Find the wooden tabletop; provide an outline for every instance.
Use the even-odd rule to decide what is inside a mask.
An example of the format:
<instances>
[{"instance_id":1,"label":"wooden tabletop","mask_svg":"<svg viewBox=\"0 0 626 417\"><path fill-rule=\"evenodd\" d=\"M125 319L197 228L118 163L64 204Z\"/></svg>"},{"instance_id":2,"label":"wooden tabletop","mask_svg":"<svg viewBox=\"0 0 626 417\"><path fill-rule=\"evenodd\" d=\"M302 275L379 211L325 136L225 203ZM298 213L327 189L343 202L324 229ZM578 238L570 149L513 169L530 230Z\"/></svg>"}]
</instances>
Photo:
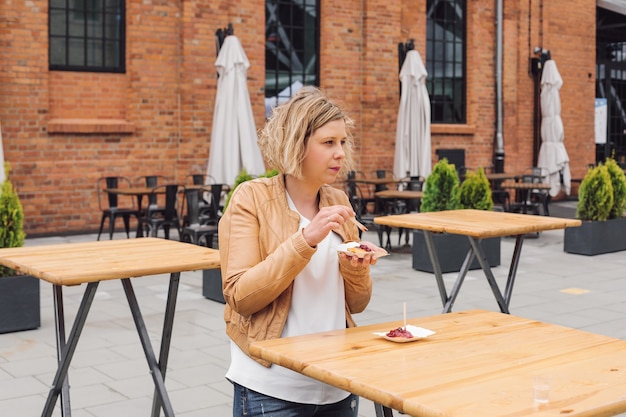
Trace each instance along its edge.
<instances>
[{"instance_id":1,"label":"wooden tabletop","mask_svg":"<svg viewBox=\"0 0 626 417\"><path fill-rule=\"evenodd\" d=\"M395 227L424 230L441 233L448 233L465 235L477 238L485 238L501 236L517 235L548 230L563 229L567 227L576 227L582 224L580 220L504 212L500 212L481 210L466 209L421 213L413 213L375 217L374 223Z\"/></svg>"},{"instance_id":2,"label":"wooden tabletop","mask_svg":"<svg viewBox=\"0 0 626 417\"><path fill-rule=\"evenodd\" d=\"M165 187L159 187L155 189L155 187L130 187L126 188L109 188L102 190L105 192L114 194L135 196L139 195L156 194L165 194L166 190Z\"/></svg>"},{"instance_id":3,"label":"wooden tabletop","mask_svg":"<svg viewBox=\"0 0 626 417\"><path fill-rule=\"evenodd\" d=\"M386 190L380 191L375 193L375 197L381 198L398 199L422 199L423 195L422 191L402 190L403 191L397 190Z\"/></svg>"},{"instance_id":4,"label":"wooden tabletop","mask_svg":"<svg viewBox=\"0 0 626 417\"><path fill-rule=\"evenodd\" d=\"M386 332L403 324L399 321L316 334L257 342L249 348L252 354L415 417L441 417L602 416L615 415L626 411L626 341L501 313L476 310L406 320L408 324L423 327L437 332L427 338L408 343L394 343L377 336L372 332ZM533 401L533 375L546 374L551 378L550 403L537 405ZM399 301L398 316L402 315Z\"/></svg>"},{"instance_id":5,"label":"wooden tabletop","mask_svg":"<svg viewBox=\"0 0 626 417\"><path fill-rule=\"evenodd\" d=\"M541 183L519 182L505 181L500 186L501 188L520 189L526 189L524 190L533 189L548 190L551 188L551 184Z\"/></svg>"},{"instance_id":6,"label":"wooden tabletop","mask_svg":"<svg viewBox=\"0 0 626 417\"><path fill-rule=\"evenodd\" d=\"M88 242L0 249L0 264L41 279L57 285L73 285L104 280L127 278L167 273L220 268L219 250L192 244L158 238L137 238L133 239Z\"/></svg>"},{"instance_id":7,"label":"wooden tabletop","mask_svg":"<svg viewBox=\"0 0 626 417\"><path fill-rule=\"evenodd\" d=\"M347 179L344 181L349 182L367 184L375 185L392 184L402 182L403 180L392 178L356 178L352 179Z\"/></svg>"},{"instance_id":8,"label":"wooden tabletop","mask_svg":"<svg viewBox=\"0 0 626 417\"><path fill-rule=\"evenodd\" d=\"M521 173L486 173L485 175L488 180L493 181L506 180L519 178L523 176L525 174Z\"/></svg>"}]
</instances>

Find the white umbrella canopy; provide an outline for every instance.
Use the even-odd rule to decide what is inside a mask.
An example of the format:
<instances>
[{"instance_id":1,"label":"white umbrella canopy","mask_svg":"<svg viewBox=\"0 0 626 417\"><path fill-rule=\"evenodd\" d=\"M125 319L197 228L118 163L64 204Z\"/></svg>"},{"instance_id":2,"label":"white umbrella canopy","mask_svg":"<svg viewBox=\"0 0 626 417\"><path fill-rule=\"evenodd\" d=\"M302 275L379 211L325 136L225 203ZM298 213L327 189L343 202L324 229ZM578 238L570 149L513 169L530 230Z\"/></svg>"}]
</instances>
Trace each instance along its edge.
<instances>
[{"instance_id":1,"label":"white umbrella canopy","mask_svg":"<svg viewBox=\"0 0 626 417\"><path fill-rule=\"evenodd\" d=\"M431 114L429 97L425 82L428 75L419 52L411 49L407 54L399 75L402 86L397 125L393 174L399 178L405 177L407 173L411 176L421 176L425 178L430 174L432 169L431 154Z\"/></svg>"},{"instance_id":2,"label":"white umbrella canopy","mask_svg":"<svg viewBox=\"0 0 626 417\"><path fill-rule=\"evenodd\" d=\"M260 150L257 143L258 138L247 85L247 70L250 65L239 39L234 34L226 37L218 55L215 65L218 73L217 92L214 114L207 174L213 177L217 183L233 184L237 176L242 169L253 175L259 175L266 171Z\"/></svg>"},{"instance_id":3,"label":"white umbrella canopy","mask_svg":"<svg viewBox=\"0 0 626 417\"><path fill-rule=\"evenodd\" d=\"M564 143L564 130L561 115L561 103L559 91L563 83L555 62L551 59L545 62L540 84L541 88L540 102L542 118L541 123L541 134L542 142L538 157L538 167L544 168L548 173L547 182L551 185L550 196L556 196L562 190L569 195L571 190L571 175L569 165L569 158Z\"/></svg>"},{"instance_id":4,"label":"white umbrella canopy","mask_svg":"<svg viewBox=\"0 0 626 417\"><path fill-rule=\"evenodd\" d=\"M3 147L2 134L1 125L0 128L0 185L4 182L6 178L5 179L4 159Z\"/></svg>"}]
</instances>

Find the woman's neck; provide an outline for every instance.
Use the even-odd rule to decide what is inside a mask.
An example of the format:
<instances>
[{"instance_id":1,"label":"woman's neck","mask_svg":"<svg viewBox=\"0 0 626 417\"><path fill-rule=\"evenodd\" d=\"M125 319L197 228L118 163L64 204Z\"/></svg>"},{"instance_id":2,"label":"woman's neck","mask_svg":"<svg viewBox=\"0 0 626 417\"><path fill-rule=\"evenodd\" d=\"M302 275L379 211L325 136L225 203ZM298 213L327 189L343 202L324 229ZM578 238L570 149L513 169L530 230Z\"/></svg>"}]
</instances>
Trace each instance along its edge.
<instances>
[{"instance_id":1,"label":"woman's neck","mask_svg":"<svg viewBox=\"0 0 626 417\"><path fill-rule=\"evenodd\" d=\"M319 210L319 187L315 187L305 181L296 179L289 175L285 175L285 187L298 211L304 216L309 219L311 219L316 215Z\"/></svg>"}]
</instances>

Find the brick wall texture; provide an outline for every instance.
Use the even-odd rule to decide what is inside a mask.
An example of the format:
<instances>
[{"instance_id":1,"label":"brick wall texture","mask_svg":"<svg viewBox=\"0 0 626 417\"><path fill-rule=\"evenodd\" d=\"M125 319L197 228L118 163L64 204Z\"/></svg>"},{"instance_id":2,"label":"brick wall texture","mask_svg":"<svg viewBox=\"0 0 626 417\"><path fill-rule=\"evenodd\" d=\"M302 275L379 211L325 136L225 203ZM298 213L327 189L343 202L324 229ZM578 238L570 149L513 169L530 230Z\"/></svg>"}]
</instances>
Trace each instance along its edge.
<instances>
[{"instance_id":1,"label":"brick wall texture","mask_svg":"<svg viewBox=\"0 0 626 417\"><path fill-rule=\"evenodd\" d=\"M133 178L148 174L161 174L180 182L190 173L205 173L208 159L216 86L215 56L215 30L232 23L250 61L248 83L257 129L264 123L264 2L252 0L229 1L189 0L127 0L127 71L123 74L48 71L48 0L15 1L0 0L0 115L5 159L13 165L10 177L24 205L26 232L31 235L77 233L97 230L100 218L95 180L104 175L123 175ZM505 146L505 171L518 171L532 166L535 108L535 86L529 63L536 45L550 50L564 81L561 93L565 139L573 177L583 177L587 164L595 162L594 127L595 59L595 0L506 0L503 12L503 138ZM429 60L425 54L426 0L323 0L321 10L320 87L340 102L355 120L359 170L368 171L393 168L395 133L399 100L397 44L413 38L424 60ZM432 137L433 163L436 148L465 148L467 167L492 166L496 133L496 1L467 0L467 124L462 126L434 125Z\"/></svg>"}]
</instances>

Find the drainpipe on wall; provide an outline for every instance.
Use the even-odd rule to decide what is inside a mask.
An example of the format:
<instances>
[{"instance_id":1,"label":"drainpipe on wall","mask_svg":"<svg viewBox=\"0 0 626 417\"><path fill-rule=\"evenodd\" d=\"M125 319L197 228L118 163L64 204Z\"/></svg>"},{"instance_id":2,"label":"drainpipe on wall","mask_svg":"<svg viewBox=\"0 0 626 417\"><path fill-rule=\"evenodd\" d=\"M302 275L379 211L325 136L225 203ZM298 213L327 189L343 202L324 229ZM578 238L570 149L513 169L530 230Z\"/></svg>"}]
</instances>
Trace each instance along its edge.
<instances>
[{"instance_id":1,"label":"drainpipe on wall","mask_svg":"<svg viewBox=\"0 0 626 417\"><path fill-rule=\"evenodd\" d=\"M503 4L502 0L496 0L496 130L494 164L494 170L498 173L504 172L504 146L502 121L503 117L503 110L502 78L503 42L502 37Z\"/></svg>"}]
</instances>

